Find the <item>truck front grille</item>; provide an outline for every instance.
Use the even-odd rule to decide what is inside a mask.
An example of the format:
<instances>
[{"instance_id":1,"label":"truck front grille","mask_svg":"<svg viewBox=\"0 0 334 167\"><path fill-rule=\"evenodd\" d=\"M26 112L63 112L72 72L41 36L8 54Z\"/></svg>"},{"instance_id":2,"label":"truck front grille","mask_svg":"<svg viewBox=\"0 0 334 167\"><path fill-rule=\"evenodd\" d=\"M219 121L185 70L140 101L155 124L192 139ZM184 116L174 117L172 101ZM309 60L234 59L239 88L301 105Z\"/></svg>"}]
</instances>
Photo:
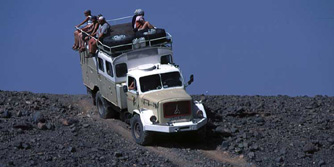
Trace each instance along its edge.
<instances>
[{"instance_id":1,"label":"truck front grille","mask_svg":"<svg viewBox=\"0 0 334 167\"><path fill-rule=\"evenodd\" d=\"M171 102L163 104L163 108L164 116L165 118L169 118L173 117L182 116L190 115L191 113L191 105L190 101L179 101L177 102Z\"/></svg>"}]
</instances>

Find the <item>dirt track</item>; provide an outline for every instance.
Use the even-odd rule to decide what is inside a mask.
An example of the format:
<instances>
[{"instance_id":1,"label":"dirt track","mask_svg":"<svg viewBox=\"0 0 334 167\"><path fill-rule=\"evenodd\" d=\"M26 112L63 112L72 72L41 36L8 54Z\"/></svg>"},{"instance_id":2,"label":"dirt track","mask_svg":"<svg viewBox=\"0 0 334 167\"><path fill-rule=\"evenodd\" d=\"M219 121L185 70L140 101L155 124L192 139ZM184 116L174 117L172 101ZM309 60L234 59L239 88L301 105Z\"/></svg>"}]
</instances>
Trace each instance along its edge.
<instances>
[{"instance_id":1,"label":"dirt track","mask_svg":"<svg viewBox=\"0 0 334 167\"><path fill-rule=\"evenodd\" d=\"M148 151L159 155L169 160L174 164L178 166L192 167L193 166L226 166L230 165L237 166L255 166L250 163L247 163L243 157L237 156L233 157L226 152L219 151L214 148L208 149L210 147L205 144L197 142L188 142L183 139L180 139L180 135L175 141L171 136L165 135L161 135L156 137L160 139L160 141L156 141L153 145L144 147L139 146ZM131 135L130 127L125 123L117 119L102 119L96 114L97 112L94 106L90 103L90 99L86 99L78 101L78 106L83 113L89 113L89 111L93 111L92 120L94 122L100 121L109 129L119 134L126 140L135 144L135 143Z\"/></svg>"}]
</instances>

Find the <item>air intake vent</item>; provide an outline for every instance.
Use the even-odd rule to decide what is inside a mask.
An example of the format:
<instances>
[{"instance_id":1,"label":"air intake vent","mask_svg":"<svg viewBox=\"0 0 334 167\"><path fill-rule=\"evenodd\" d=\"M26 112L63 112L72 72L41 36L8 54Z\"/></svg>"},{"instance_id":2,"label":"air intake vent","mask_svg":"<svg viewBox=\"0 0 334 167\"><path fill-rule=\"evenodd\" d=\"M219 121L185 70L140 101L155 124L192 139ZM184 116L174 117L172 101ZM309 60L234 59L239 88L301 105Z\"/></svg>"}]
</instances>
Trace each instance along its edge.
<instances>
[{"instance_id":1,"label":"air intake vent","mask_svg":"<svg viewBox=\"0 0 334 167\"><path fill-rule=\"evenodd\" d=\"M163 104L164 116L165 118L169 118L173 117L182 116L190 115L191 113L191 105L190 101L180 101L176 102L171 102Z\"/></svg>"}]
</instances>

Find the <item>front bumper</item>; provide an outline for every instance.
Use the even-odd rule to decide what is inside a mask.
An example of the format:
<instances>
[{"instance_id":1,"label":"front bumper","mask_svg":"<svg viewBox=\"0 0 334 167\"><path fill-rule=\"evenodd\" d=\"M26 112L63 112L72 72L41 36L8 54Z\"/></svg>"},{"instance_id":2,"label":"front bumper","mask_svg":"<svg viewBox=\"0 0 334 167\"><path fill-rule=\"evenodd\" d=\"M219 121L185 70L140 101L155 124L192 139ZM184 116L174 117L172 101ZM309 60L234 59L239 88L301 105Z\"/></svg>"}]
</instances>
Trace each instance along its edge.
<instances>
[{"instance_id":1,"label":"front bumper","mask_svg":"<svg viewBox=\"0 0 334 167\"><path fill-rule=\"evenodd\" d=\"M150 131L167 133L171 133L189 131L195 131L206 125L207 121L207 118L202 118L202 119L194 121L182 122L171 123L167 125L165 124L155 124L143 125L144 132L145 131Z\"/></svg>"}]
</instances>

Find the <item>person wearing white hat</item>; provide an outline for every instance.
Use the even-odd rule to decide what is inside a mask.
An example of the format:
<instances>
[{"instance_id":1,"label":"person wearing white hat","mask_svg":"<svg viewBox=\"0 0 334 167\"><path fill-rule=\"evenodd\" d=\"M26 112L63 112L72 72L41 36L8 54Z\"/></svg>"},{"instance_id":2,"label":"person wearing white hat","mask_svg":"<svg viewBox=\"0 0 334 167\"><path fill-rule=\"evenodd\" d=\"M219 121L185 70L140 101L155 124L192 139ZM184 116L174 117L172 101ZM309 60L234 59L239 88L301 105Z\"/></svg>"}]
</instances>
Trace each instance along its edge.
<instances>
[{"instance_id":1,"label":"person wearing white hat","mask_svg":"<svg viewBox=\"0 0 334 167\"><path fill-rule=\"evenodd\" d=\"M100 16L98 19L99 26L98 30L94 33L91 35L94 36L95 34L96 40L95 38L91 38L89 41L89 49L90 57L92 57L95 53L97 49L97 47L96 43L99 41L103 41L103 38L107 36L109 33L110 29L110 25L108 24L103 16Z\"/></svg>"},{"instance_id":2,"label":"person wearing white hat","mask_svg":"<svg viewBox=\"0 0 334 167\"><path fill-rule=\"evenodd\" d=\"M136 9L134 13L135 14L135 18L133 28L139 31L141 30L148 29L152 29L155 27L149 23L151 22L145 21L144 16L144 10L140 9Z\"/></svg>"}]
</instances>

